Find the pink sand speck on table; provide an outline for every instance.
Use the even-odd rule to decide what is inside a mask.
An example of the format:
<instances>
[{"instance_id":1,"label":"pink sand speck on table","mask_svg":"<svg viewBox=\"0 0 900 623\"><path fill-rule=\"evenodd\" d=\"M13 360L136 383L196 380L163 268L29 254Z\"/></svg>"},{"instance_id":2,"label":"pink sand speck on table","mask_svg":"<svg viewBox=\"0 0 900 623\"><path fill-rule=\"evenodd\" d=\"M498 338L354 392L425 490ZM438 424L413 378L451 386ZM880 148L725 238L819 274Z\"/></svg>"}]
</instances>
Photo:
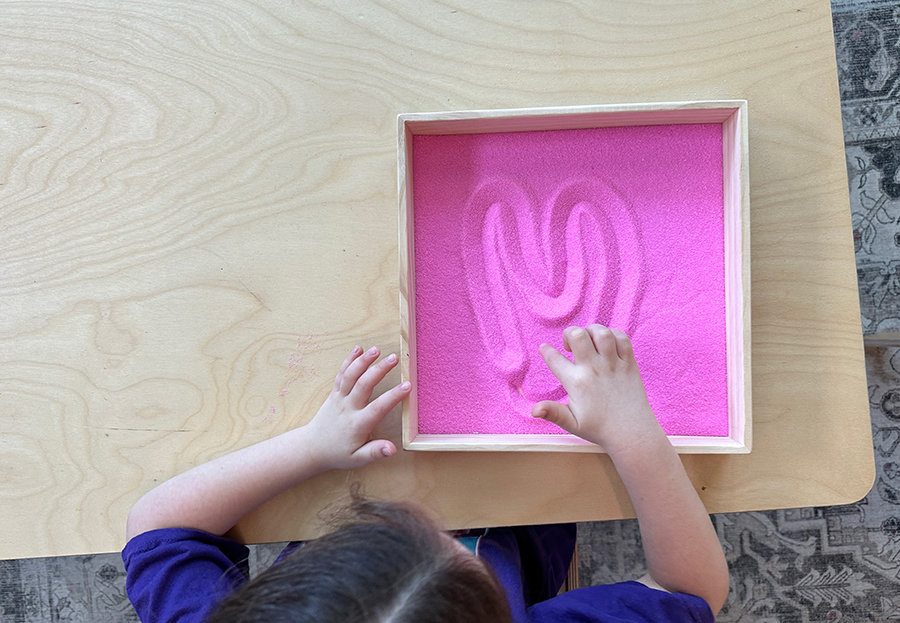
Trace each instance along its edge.
<instances>
[{"instance_id":1,"label":"pink sand speck on table","mask_svg":"<svg viewBox=\"0 0 900 623\"><path fill-rule=\"evenodd\" d=\"M667 434L712 436L728 434L725 331L722 129L718 123L467 135L418 135L413 137L413 173L417 398L421 434L562 433L555 425L529 417L532 403L544 399L565 400L565 390L545 366L537 348L542 341L562 349L562 330L569 325L605 324L629 332L653 409Z\"/></svg>"}]
</instances>

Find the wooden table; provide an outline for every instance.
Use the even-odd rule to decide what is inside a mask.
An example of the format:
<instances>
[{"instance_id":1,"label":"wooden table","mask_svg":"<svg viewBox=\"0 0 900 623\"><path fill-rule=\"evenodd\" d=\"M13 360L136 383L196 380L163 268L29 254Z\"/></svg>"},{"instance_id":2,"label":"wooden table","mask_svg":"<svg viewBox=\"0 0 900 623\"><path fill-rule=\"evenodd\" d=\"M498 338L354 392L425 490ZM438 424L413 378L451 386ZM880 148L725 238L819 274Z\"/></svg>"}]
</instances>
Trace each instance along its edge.
<instances>
[{"instance_id":1,"label":"wooden table","mask_svg":"<svg viewBox=\"0 0 900 623\"><path fill-rule=\"evenodd\" d=\"M687 469L711 512L851 502L867 493L874 474L829 2L744 0L725 3L384 3L300 4L228 2L216 6L174 2L17 3L1 11L0 134L0 462L0 557L21 557L109 551L122 547L125 513L141 494L178 471L306 421L326 394L337 364L354 342L398 349L396 114L408 111L731 98L749 99L752 226L754 437L752 455L683 457ZM372 496L417 500L438 512L450 527L618 518L632 514L628 499L606 456L567 454L407 453L361 472L326 474L280 497L240 524L242 536L254 541L311 537L320 530L317 513L359 479ZM399 441L397 414L385 423L386 434Z\"/></svg>"}]
</instances>

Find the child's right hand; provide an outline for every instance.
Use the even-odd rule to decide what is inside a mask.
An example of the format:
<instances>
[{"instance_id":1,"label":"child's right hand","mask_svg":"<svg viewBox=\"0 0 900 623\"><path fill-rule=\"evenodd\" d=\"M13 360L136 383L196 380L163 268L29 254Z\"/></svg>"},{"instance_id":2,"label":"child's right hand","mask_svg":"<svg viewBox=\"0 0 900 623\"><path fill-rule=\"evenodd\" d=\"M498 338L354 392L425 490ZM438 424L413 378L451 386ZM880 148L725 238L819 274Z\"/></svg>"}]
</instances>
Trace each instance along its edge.
<instances>
[{"instance_id":1,"label":"child's right hand","mask_svg":"<svg viewBox=\"0 0 900 623\"><path fill-rule=\"evenodd\" d=\"M551 421L569 432L599 445L610 454L614 454L646 439L658 439L663 433L648 403L645 389L634 356L630 338L620 331L596 324L585 327L568 327L564 332L564 345L574 356L574 364L549 344L541 344L540 352L549 368L562 383L569 396L568 405L549 400L536 403L532 410L532 416Z\"/></svg>"}]
</instances>

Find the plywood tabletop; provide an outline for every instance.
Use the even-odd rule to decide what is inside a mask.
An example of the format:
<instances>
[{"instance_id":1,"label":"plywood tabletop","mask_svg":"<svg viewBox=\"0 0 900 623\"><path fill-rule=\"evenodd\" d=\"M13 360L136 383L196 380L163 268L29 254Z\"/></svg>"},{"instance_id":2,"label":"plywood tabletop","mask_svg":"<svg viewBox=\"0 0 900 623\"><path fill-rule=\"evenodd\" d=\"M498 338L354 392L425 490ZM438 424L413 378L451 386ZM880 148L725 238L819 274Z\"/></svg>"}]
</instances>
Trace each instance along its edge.
<instances>
[{"instance_id":1,"label":"plywood tabletop","mask_svg":"<svg viewBox=\"0 0 900 623\"><path fill-rule=\"evenodd\" d=\"M682 457L710 512L850 502L863 496L872 484L873 466L829 2L744 0L727 3L542 2L528 3L260 3L21 2L0 12L3 62L0 72L0 454L0 558L112 551L123 546L125 513L141 494L178 471L305 422L316 410L345 351L356 342L395 351L399 345L395 116L400 112L732 98L749 100L752 227L754 435L752 455ZM440 514L448 527L616 518L632 513L624 489L604 455L403 453L362 471L326 474L275 499L241 523L239 533L253 542L311 537L320 531L318 512L360 480L370 495L417 500ZM386 434L400 444L397 412L382 425Z\"/></svg>"}]
</instances>

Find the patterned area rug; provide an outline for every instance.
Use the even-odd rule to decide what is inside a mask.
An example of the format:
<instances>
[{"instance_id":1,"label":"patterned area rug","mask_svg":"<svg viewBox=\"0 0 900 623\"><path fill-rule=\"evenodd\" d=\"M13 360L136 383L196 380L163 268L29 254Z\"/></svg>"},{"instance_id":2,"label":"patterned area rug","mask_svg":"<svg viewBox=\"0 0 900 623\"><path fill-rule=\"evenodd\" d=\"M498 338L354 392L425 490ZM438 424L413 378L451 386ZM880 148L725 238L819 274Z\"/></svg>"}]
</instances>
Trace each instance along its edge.
<instances>
[{"instance_id":1,"label":"patterned area rug","mask_svg":"<svg viewBox=\"0 0 900 623\"><path fill-rule=\"evenodd\" d=\"M835 37L853 221L863 329L865 333L900 331L900 70L900 2L833 3Z\"/></svg>"},{"instance_id":2,"label":"patterned area rug","mask_svg":"<svg viewBox=\"0 0 900 623\"><path fill-rule=\"evenodd\" d=\"M876 486L862 502L846 506L717 515L714 519L732 570L732 591L719 621L777 623L900 621L900 348L869 347L866 354L877 469ZM864 332L900 331L900 91L900 3L880 0L833 0L835 39L842 103ZM0 623L75 622L107 623L137 620L124 593L124 572L118 554L73 557L0 561ZM644 572L639 533L635 521L580 524L581 585L632 579ZM251 547L251 571L269 566L280 545Z\"/></svg>"}]
</instances>

